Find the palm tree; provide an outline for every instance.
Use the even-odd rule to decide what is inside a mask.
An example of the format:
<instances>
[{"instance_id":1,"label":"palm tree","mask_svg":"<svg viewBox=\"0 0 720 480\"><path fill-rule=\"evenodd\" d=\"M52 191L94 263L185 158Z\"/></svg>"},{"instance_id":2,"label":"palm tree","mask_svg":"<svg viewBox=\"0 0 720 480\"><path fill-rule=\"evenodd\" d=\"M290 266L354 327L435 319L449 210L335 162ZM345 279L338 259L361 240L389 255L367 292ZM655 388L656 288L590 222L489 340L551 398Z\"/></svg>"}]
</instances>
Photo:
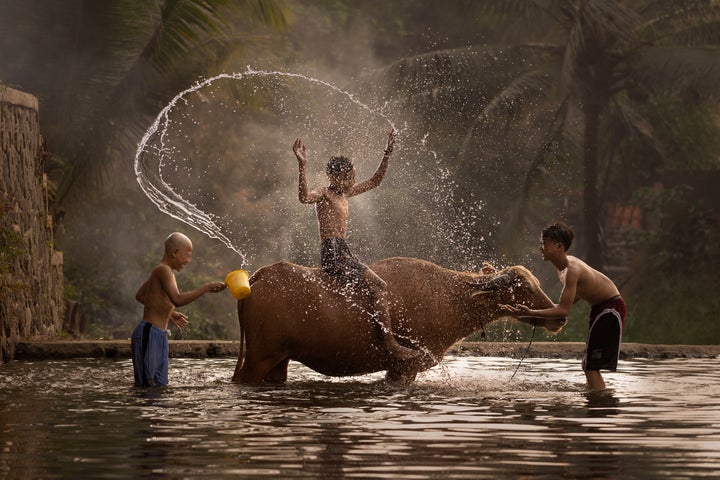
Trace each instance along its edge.
<instances>
[{"instance_id":1,"label":"palm tree","mask_svg":"<svg viewBox=\"0 0 720 480\"><path fill-rule=\"evenodd\" d=\"M535 41L522 44L483 46L432 52L398 61L385 70L410 98L436 98L439 93L476 99L474 119L468 124L461 156L469 156L469 146L491 122L501 118L515 118L524 111L537 114L538 109L548 112L544 137L527 173L523 192L527 195L543 171L557 159L557 151L572 152L574 115L580 116L583 127L577 142L582 160L583 182L583 216L587 261L595 266L602 263L601 219L598 192L599 157L612 158L615 146L602 141L611 118L624 124L624 133L652 137L652 126L637 108L649 97L693 89L702 96L720 94L720 48L720 4L711 0L691 0L680 2L669 0L486 0L473 3L471 8L478 8L521 30L525 25ZM521 224L526 197L521 202L516 227Z\"/></svg>"},{"instance_id":2,"label":"palm tree","mask_svg":"<svg viewBox=\"0 0 720 480\"><path fill-rule=\"evenodd\" d=\"M159 3L116 1L84 4L89 21L113 26L104 46L113 59L113 70L89 76L88 81L99 83L101 88L108 92L99 108L80 110L79 121L84 126L85 138L73 140L81 148L76 148L66 145L71 167L61 187L60 200L74 191L96 190L101 185L106 167L114 158L130 158L147 121L179 90L195 79L221 67L224 59L253 42L254 34L249 33L251 28L259 26L281 31L286 26L286 14L281 6L283 0L165 0ZM153 22L148 26L148 17Z\"/></svg>"}]
</instances>

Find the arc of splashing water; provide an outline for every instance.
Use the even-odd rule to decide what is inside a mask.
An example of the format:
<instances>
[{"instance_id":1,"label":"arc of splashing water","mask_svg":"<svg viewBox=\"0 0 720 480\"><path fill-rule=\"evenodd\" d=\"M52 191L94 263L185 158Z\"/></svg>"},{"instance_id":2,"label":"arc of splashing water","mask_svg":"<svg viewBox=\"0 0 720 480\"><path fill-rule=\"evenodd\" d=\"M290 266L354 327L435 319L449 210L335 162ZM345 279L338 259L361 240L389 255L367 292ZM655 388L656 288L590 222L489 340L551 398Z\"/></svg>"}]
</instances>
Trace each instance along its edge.
<instances>
[{"instance_id":1,"label":"arc of splashing water","mask_svg":"<svg viewBox=\"0 0 720 480\"><path fill-rule=\"evenodd\" d=\"M244 76L270 76L274 75L299 78L328 87L344 95L362 108L373 114L379 115L394 129L395 127L388 117L381 112L375 111L349 93L327 82L301 74L273 71L257 71L248 67L245 72L229 74L225 73L197 82L192 86L177 94L159 114L151 126L146 132L138 146L134 162L134 168L138 184L149 199L163 212L187 224L212 238L218 239L226 246L240 255L242 260L241 267L247 263L246 255L233 245L232 241L223 234L213 220L213 215L203 211L180 195L163 179L161 171L164 161L165 155L169 153L169 149L165 147L164 140L170 121L169 114L178 102L186 95L210 85L220 79L240 79ZM156 153L160 156L157 175L150 175L145 170L141 157L147 150L149 140L161 127L159 147L155 148ZM153 176L157 183L152 182Z\"/></svg>"}]
</instances>

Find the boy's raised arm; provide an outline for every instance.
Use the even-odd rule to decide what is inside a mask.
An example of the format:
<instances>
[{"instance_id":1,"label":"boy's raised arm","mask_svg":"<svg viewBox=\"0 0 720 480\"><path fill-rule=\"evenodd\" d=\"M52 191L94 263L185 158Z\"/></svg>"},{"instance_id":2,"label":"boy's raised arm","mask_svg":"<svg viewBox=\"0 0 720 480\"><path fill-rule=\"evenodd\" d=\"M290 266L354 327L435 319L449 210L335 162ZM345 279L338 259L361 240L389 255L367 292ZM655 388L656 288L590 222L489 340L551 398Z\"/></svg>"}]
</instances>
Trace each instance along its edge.
<instances>
[{"instance_id":1,"label":"boy's raised arm","mask_svg":"<svg viewBox=\"0 0 720 480\"><path fill-rule=\"evenodd\" d=\"M315 203L320 200L321 196L320 191L316 190L309 192L307 186L306 171L305 167L307 162L306 155L306 147L298 137L293 144L293 151L295 154L298 161L299 172L298 175L298 198L301 203Z\"/></svg>"},{"instance_id":2,"label":"boy's raised arm","mask_svg":"<svg viewBox=\"0 0 720 480\"><path fill-rule=\"evenodd\" d=\"M380 164L372 176L372 177L355 185L350 189L349 196L352 196L360 194L379 186L387 170L390 156L394 148L396 136L396 132L393 128L389 134L386 148Z\"/></svg>"}]
</instances>

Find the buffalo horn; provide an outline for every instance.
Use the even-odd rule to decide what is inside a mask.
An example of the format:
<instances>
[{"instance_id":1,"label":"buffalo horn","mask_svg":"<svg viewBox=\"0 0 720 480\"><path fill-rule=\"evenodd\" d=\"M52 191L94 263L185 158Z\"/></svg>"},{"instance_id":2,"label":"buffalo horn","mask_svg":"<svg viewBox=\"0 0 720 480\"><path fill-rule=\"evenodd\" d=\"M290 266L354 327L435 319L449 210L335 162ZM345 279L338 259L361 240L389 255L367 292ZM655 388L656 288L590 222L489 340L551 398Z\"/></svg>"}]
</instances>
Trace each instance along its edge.
<instances>
[{"instance_id":1,"label":"buffalo horn","mask_svg":"<svg viewBox=\"0 0 720 480\"><path fill-rule=\"evenodd\" d=\"M512 273L504 273L500 275L487 281L472 284L476 287L483 291L489 291L494 290L505 287L509 285L514 281L515 277Z\"/></svg>"}]
</instances>

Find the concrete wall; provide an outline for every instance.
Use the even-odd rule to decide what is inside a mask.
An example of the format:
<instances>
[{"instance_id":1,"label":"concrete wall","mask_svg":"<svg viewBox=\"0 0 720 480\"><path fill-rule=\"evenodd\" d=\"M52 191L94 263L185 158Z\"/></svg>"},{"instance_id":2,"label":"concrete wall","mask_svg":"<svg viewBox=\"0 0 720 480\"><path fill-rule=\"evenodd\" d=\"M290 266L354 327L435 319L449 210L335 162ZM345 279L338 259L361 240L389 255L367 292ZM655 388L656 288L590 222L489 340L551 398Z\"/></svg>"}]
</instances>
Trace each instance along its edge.
<instances>
[{"instance_id":1,"label":"concrete wall","mask_svg":"<svg viewBox=\"0 0 720 480\"><path fill-rule=\"evenodd\" d=\"M0 363L13 359L16 342L36 337L53 337L61 332L63 316L63 262L62 253L54 250L52 220L48 207L47 177L44 173L44 152L39 127L39 114L37 97L5 87L0 84L0 341Z\"/></svg>"}]
</instances>

